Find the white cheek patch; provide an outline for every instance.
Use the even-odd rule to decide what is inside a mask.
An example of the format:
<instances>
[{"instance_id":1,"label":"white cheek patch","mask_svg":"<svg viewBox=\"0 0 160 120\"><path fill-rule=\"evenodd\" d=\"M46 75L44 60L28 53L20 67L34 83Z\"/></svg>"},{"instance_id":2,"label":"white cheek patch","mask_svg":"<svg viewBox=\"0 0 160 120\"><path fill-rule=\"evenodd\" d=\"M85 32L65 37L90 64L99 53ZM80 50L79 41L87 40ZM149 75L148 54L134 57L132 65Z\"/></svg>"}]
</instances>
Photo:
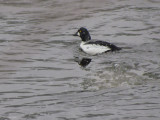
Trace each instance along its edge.
<instances>
[{"instance_id":1,"label":"white cheek patch","mask_svg":"<svg viewBox=\"0 0 160 120\"><path fill-rule=\"evenodd\" d=\"M78 31L77 35L80 36L80 33Z\"/></svg>"}]
</instances>

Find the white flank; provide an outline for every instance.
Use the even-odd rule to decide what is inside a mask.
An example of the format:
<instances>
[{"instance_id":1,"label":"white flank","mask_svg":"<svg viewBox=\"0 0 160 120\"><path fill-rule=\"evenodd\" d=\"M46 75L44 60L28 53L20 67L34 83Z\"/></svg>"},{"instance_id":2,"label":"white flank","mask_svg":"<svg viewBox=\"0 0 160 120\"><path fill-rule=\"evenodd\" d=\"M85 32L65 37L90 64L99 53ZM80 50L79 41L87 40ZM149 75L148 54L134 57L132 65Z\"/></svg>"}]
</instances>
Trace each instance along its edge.
<instances>
[{"instance_id":1,"label":"white flank","mask_svg":"<svg viewBox=\"0 0 160 120\"><path fill-rule=\"evenodd\" d=\"M110 48L106 46L103 46L95 44L84 44L86 43L82 41L80 45L81 49L86 53L92 55L94 55L102 53L107 51L111 49Z\"/></svg>"},{"instance_id":2,"label":"white flank","mask_svg":"<svg viewBox=\"0 0 160 120\"><path fill-rule=\"evenodd\" d=\"M77 35L80 36L80 33L78 31Z\"/></svg>"}]
</instances>

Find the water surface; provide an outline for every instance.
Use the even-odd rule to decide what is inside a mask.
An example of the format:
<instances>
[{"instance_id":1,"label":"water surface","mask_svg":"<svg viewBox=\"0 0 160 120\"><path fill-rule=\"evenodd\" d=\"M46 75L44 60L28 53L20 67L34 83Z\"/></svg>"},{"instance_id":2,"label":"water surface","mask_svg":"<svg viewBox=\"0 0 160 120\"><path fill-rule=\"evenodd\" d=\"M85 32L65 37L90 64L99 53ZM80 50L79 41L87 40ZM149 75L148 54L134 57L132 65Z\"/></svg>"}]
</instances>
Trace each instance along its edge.
<instances>
[{"instance_id":1,"label":"water surface","mask_svg":"<svg viewBox=\"0 0 160 120\"><path fill-rule=\"evenodd\" d=\"M143 120L160 120L160 114L160 51L160 1L156 0L116 0L112 1L108 0L66 0L13 0L1 0L0 3L0 80L0 120L54 120ZM79 50L80 38L72 36L80 27L84 27L88 28L92 38L107 41L115 44L124 49L119 52L108 53L95 56L90 56ZM89 61L83 65L84 61Z\"/></svg>"}]
</instances>

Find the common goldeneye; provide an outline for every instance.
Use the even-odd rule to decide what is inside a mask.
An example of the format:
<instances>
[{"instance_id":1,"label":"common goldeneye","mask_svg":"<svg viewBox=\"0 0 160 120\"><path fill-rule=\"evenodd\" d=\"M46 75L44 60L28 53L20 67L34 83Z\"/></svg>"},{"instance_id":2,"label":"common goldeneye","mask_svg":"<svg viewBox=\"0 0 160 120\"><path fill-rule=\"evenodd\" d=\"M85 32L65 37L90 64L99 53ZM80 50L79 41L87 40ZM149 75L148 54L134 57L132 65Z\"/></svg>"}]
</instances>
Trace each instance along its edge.
<instances>
[{"instance_id":1,"label":"common goldeneye","mask_svg":"<svg viewBox=\"0 0 160 120\"><path fill-rule=\"evenodd\" d=\"M79 36L82 40L81 44L80 42L80 47L84 52L88 54L93 55L104 53L110 51L118 51L122 49L110 43L103 41L93 41L92 42L91 37L87 29L83 27L82 27L72 36Z\"/></svg>"}]
</instances>

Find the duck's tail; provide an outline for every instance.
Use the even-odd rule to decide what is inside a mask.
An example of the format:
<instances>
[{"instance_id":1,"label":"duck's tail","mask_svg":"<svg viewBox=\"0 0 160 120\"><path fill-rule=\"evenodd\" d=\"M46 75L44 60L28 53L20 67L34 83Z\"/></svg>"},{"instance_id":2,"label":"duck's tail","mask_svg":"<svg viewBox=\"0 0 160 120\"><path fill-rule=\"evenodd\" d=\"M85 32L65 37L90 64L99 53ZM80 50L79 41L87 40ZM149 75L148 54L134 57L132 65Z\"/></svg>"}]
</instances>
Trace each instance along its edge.
<instances>
[{"instance_id":1,"label":"duck's tail","mask_svg":"<svg viewBox=\"0 0 160 120\"><path fill-rule=\"evenodd\" d=\"M121 48L116 46L112 44L110 45L111 51L119 51L123 49Z\"/></svg>"}]
</instances>

